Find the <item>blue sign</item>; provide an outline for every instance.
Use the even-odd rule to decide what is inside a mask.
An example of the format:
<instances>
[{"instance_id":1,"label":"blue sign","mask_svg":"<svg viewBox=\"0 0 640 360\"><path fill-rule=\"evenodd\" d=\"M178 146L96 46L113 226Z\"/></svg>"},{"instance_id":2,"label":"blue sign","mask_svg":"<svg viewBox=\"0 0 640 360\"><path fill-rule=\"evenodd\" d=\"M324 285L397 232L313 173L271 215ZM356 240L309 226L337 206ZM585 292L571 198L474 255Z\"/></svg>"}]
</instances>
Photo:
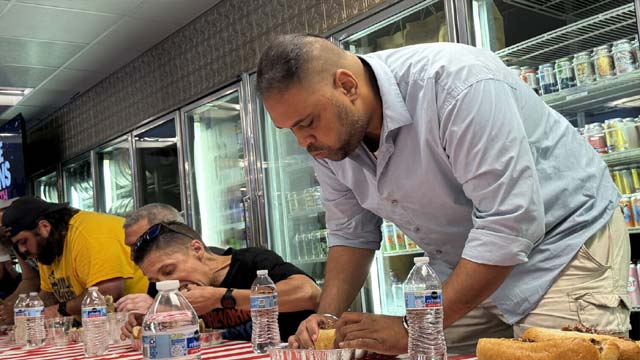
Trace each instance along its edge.
<instances>
[{"instance_id":1,"label":"blue sign","mask_svg":"<svg viewBox=\"0 0 640 360\"><path fill-rule=\"evenodd\" d=\"M23 119L20 115L15 117L11 120L0 126L0 199L6 200L26 195L27 187L24 162L23 141Z\"/></svg>"}]
</instances>

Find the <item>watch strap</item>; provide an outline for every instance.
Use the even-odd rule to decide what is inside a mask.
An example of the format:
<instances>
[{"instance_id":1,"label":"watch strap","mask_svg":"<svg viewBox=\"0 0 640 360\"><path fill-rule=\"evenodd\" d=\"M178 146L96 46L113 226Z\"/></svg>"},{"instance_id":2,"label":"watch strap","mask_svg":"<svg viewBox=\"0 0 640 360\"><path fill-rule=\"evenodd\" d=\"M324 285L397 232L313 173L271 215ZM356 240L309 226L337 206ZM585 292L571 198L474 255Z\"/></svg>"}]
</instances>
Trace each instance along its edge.
<instances>
[{"instance_id":1,"label":"watch strap","mask_svg":"<svg viewBox=\"0 0 640 360\"><path fill-rule=\"evenodd\" d=\"M59 302L58 305L58 313L63 316L70 316L66 309L67 302Z\"/></svg>"}]
</instances>

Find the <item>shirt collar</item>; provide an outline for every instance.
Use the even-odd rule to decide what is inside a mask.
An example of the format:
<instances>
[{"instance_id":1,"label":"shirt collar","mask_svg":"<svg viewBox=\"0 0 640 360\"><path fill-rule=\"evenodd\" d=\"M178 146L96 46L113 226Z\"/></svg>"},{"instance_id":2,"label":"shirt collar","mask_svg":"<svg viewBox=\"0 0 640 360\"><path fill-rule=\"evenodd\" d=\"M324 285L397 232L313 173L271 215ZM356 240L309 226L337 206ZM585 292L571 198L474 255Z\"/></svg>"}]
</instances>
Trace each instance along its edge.
<instances>
[{"instance_id":1,"label":"shirt collar","mask_svg":"<svg viewBox=\"0 0 640 360\"><path fill-rule=\"evenodd\" d=\"M385 139L388 133L397 128L413 123L413 120L407 108L403 97L398 86L397 81L395 77L385 63L379 60L373 55L364 55L358 57L362 60L367 62L371 67L376 78L382 102L383 117L382 121L383 123L380 140L380 145L385 143Z\"/></svg>"}]
</instances>

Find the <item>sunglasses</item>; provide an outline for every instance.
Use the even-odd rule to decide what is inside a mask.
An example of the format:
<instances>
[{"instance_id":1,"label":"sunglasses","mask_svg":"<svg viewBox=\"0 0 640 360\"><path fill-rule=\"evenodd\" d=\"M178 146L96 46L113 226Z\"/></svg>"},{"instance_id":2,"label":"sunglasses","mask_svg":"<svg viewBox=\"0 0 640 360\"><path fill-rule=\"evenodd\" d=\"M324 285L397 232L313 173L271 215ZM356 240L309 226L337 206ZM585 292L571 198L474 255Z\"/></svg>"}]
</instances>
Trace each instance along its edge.
<instances>
[{"instance_id":1,"label":"sunglasses","mask_svg":"<svg viewBox=\"0 0 640 360\"><path fill-rule=\"evenodd\" d=\"M158 223L153 225L149 228L137 239L135 243L132 247L131 255L131 259L135 262L136 258L139 258L141 255L146 253L159 236L165 234L170 233L174 233L182 235L187 237L193 240L193 235L189 234L174 227L168 224L162 223Z\"/></svg>"}]
</instances>

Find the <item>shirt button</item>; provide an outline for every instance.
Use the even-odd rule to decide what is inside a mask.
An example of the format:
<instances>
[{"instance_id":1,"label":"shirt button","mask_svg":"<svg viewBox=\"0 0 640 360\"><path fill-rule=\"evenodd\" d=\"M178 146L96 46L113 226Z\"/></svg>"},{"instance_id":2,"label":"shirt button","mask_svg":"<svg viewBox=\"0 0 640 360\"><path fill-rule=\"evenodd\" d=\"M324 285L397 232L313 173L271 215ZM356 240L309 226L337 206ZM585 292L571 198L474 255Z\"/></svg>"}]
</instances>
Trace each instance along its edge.
<instances>
[{"instance_id":1,"label":"shirt button","mask_svg":"<svg viewBox=\"0 0 640 360\"><path fill-rule=\"evenodd\" d=\"M420 232L420 228L417 226L413 228L413 230L415 233L419 233Z\"/></svg>"},{"instance_id":2,"label":"shirt button","mask_svg":"<svg viewBox=\"0 0 640 360\"><path fill-rule=\"evenodd\" d=\"M398 201L396 199L392 199L394 200L391 200L391 204L392 206L396 206L398 205Z\"/></svg>"}]
</instances>

